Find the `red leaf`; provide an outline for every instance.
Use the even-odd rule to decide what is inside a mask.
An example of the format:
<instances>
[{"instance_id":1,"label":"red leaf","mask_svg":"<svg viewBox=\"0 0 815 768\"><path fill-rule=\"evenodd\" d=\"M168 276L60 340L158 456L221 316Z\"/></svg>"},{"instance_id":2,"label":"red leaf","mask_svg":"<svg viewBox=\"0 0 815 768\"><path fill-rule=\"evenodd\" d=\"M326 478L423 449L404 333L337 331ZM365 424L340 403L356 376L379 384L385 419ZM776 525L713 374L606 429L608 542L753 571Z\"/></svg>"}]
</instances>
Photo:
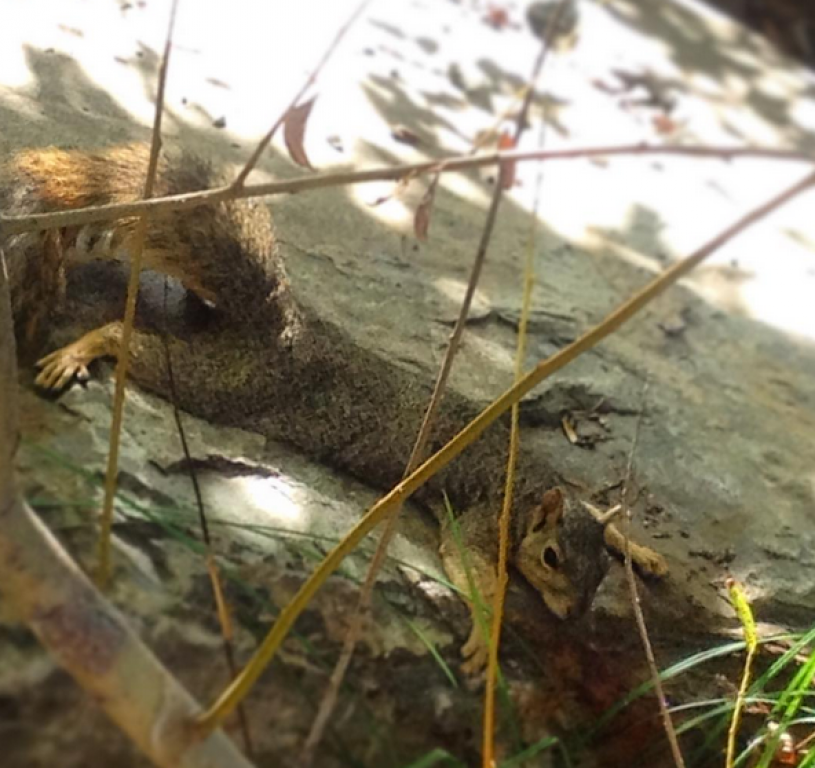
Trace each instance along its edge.
<instances>
[{"instance_id":1,"label":"red leaf","mask_svg":"<svg viewBox=\"0 0 815 768\"><path fill-rule=\"evenodd\" d=\"M509 15L505 7L489 3L484 20L488 25L499 31L509 25Z\"/></svg>"},{"instance_id":2,"label":"red leaf","mask_svg":"<svg viewBox=\"0 0 815 768\"><path fill-rule=\"evenodd\" d=\"M433 205L436 189L440 176L438 173L432 180L427 189L416 211L414 218L414 232L418 240L426 242L430 223Z\"/></svg>"},{"instance_id":3,"label":"red leaf","mask_svg":"<svg viewBox=\"0 0 815 768\"><path fill-rule=\"evenodd\" d=\"M666 115L662 113L653 116L653 125L657 132L662 135L668 135L674 133L678 126Z\"/></svg>"},{"instance_id":4,"label":"red leaf","mask_svg":"<svg viewBox=\"0 0 815 768\"><path fill-rule=\"evenodd\" d=\"M515 183L516 175L516 162L502 162L500 170L499 177L502 181L502 188L505 190L511 189ZM503 131L499 137L497 146L499 151L505 151L515 149L515 140L508 134Z\"/></svg>"},{"instance_id":5,"label":"red leaf","mask_svg":"<svg viewBox=\"0 0 815 768\"><path fill-rule=\"evenodd\" d=\"M307 121L315 101L316 96L305 102L290 109L287 114L284 121L284 141L291 157L296 164L313 170L306 154L303 143Z\"/></svg>"},{"instance_id":6,"label":"red leaf","mask_svg":"<svg viewBox=\"0 0 815 768\"><path fill-rule=\"evenodd\" d=\"M499 136L497 146L500 151L510 150L515 147L515 142L513 138L504 130Z\"/></svg>"}]
</instances>

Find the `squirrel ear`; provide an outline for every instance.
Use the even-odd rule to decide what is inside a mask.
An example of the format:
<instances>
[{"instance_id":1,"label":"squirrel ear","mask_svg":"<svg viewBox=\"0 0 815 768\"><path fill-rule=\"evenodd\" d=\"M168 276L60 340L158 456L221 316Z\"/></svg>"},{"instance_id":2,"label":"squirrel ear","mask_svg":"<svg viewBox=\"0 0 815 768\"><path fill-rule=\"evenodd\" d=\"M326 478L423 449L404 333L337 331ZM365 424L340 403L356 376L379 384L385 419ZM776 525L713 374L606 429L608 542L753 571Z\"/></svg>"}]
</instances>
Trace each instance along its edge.
<instances>
[{"instance_id":1,"label":"squirrel ear","mask_svg":"<svg viewBox=\"0 0 815 768\"><path fill-rule=\"evenodd\" d=\"M555 528L559 524L563 514L565 505L563 490L559 487L555 487L546 491L543 495L541 503L532 510L528 526L528 531L533 532L545 527Z\"/></svg>"}]
</instances>

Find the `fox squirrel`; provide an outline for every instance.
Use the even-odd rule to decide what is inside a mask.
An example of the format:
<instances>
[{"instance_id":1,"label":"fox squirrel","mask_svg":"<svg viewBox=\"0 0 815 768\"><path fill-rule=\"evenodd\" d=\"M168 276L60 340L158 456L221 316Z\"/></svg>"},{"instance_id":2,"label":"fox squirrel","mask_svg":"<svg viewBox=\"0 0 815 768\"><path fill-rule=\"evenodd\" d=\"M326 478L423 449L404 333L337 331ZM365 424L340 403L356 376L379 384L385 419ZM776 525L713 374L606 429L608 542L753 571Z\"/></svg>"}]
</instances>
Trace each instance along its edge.
<instances>
[{"instance_id":1,"label":"fox squirrel","mask_svg":"<svg viewBox=\"0 0 815 768\"><path fill-rule=\"evenodd\" d=\"M211 323L187 339L168 336L180 405L190 412L215 422L246 428L292 444L318 460L345 471L378 488L389 489L400 480L431 391L430 382L353 343L345 333L294 300L275 241L271 217L265 204L255 200L241 200L151 217L142 254L145 268L177 278L187 290L214 306ZM561 491L542 454L523 446L517 465L510 560L558 617L584 612L607 570L604 544L619 549L622 537ZM468 583L461 552L466 551L477 588L488 599L496 588L497 516L503 489L509 424L503 420L485 433L466 453L417 492L415 498L434 512L442 528L441 556L452 581L467 593ZM147 145L134 144L91 152L50 148L21 151L0 168L0 211L6 215L20 215L130 200L140 196L149 154ZM29 352L44 342L51 311L60 305L68 269L91 259L120 259L129 252L135 229L133 219L12 236L5 244L18 346ZM95 358L116 356L121 336L121 323L113 321L38 360L37 386L58 391L75 378L87 378L89 365ZM205 189L222 182L207 162L183 152L159 163L155 192L157 196ZM132 336L130 374L139 385L166 397L169 393L162 337L136 327ZM452 390L445 395L429 449L436 451L480 411L477 405ZM463 649L470 672L484 665L486 647L475 627ZM645 572L661 576L668 569L663 559L649 549L632 545L636 561ZM457 515L460 534L453 535L443 503L445 493Z\"/></svg>"}]
</instances>

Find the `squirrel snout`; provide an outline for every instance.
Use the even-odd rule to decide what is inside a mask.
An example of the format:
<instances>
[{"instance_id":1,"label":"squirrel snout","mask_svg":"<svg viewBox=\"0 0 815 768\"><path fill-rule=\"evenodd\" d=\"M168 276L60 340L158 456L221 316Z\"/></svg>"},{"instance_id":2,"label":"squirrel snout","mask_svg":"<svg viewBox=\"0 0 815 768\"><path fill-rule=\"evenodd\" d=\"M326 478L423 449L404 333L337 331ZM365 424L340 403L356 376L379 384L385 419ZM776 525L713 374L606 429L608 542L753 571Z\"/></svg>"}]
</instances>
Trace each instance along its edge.
<instances>
[{"instance_id":1,"label":"squirrel snout","mask_svg":"<svg viewBox=\"0 0 815 768\"><path fill-rule=\"evenodd\" d=\"M556 615L559 619L565 620L579 614L582 611L576 610L581 607L574 598L560 593L549 592L543 594L544 602L550 611Z\"/></svg>"}]
</instances>

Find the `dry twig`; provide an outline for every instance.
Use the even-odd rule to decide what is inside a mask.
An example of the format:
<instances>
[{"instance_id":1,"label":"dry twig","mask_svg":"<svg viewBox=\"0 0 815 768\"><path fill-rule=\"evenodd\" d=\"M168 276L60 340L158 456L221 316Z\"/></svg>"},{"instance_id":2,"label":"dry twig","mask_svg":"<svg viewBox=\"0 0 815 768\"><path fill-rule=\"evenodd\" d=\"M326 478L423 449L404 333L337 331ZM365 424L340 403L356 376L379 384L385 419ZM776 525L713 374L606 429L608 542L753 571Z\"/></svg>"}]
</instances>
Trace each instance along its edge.
<instances>
[{"instance_id":1,"label":"dry twig","mask_svg":"<svg viewBox=\"0 0 815 768\"><path fill-rule=\"evenodd\" d=\"M118 475L118 461L124 404L125 386L129 361L129 347L135 315L141 268L142 255L148 220L148 213L144 212L138 224L134 241L120 347L117 364L103 507L101 516L98 549L97 582L103 586L109 581L111 572L111 538L114 502ZM161 124L165 87L178 1L172 0L167 34L159 72L156 106L150 154L145 184L144 199L151 198L155 180L161 143Z\"/></svg>"},{"instance_id":2,"label":"dry twig","mask_svg":"<svg viewBox=\"0 0 815 768\"><path fill-rule=\"evenodd\" d=\"M646 400L650 380L647 376L642 389L640 411L636 425L622 490L622 507L624 511L624 520L622 533L624 540L624 557L626 577L633 610L638 630L645 654L654 689L656 693L663 725L676 768L686 768L675 729L669 712L661 680L640 602L632 559L630 536L631 511L629 498L634 461L640 434L642 422L646 409Z\"/></svg>"},{"instance_id":3,"label":"dry twig","mask_svg":"<svg viewBox=\"0 0 815 768\"><path fill-rule=\"evenodd\" d=\"M297 179L242 186L239 190L233 184L213 189L139 201L23 216L0 216L0 224L7 235L38 231L56 227L74 227L94 222L133 217L147 212L164 213L243 198L289 194L352 184L397 180L409 175L420 175L437 172L442 165L444 172L459 172L510 162L571 160L604 157L653 154L711 158L723 160L742 158L758 158L812 163L815 159L806 152L760 148L696 146L661 146L642 144L542 151L534 150L498 152L477 156L455 156L431 161L358 171L341 171L333 173L308 175Z\"/></svg>"},{"instance_id":4,"label":"dry twig","mask_svg":"<svg viewBox=\"0 0 815 768\"><path fill-rule=\"evenodd\" d=\"M492 603L492 620L488 652L488 660L484 704L482 744L482 763L485 768L492 768L495 763L494 755L495 719L495 693L498 675L498 660L506 587L508 578L507 571L512 503L516 465L520 442L519 406L517 402L512 405L506 479L503 503L499 518L497 581ZM526 335L534 276L533 267L539 196L543 181L540 164L536 187L536 197L531 213L525 263L523 295L515 362L514 383L522 378L526 344ZM524 128L534 92L561 16L570 0L561 0L551 17L542 38L542 44L531 74L521 110L518 115L512 146L517 146ZM505 186L502 182L508 166L502 164L495 194L497 198ZM545 136L545 121L542 121L539 137L539 149L543 147ZM514 165L510 175L514 177Z\"/></svg>"}]
</instances>

